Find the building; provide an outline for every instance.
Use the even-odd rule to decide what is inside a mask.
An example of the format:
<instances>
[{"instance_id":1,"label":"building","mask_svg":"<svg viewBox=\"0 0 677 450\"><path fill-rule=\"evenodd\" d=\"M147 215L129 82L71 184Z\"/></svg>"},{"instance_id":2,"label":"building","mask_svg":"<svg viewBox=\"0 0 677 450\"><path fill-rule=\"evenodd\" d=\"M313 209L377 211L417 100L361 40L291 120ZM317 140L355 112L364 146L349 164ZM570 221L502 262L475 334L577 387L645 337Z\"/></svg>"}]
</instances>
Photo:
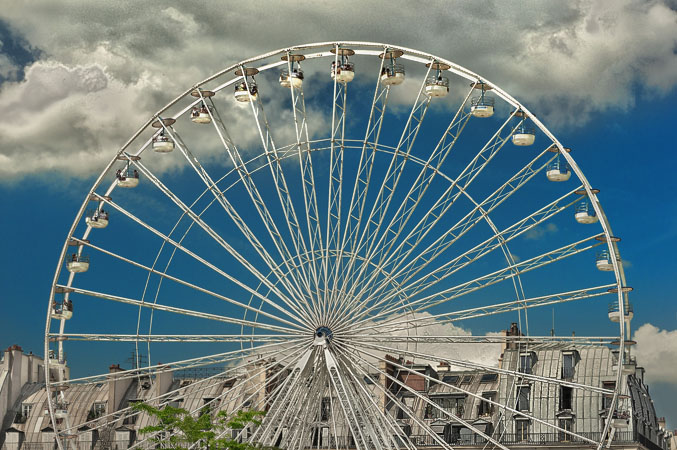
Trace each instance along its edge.
<instances>
[{"instance_id":1,"label":"building","mask_svg":"<svg viewBox=\"0 0 677 450\"><path fill-rule=\"evenodd\" d=\"M488 443L482 433L510 447L552 449L591 447L589 443L561 431L553 432L549 423L596 441L601 441L605 420L611 410L611 397L602 390L615 388L617 363L623 364L622 393L609 434L611 447L626 450L667 450L672 435L665 432L665 422L657 417L644 378L644 370L632 359L619 357L618 352L604 345L527 344L505 346L496 371L460 370L445 363L415 363L400 356L388 356L377 369L364 375L364 388L375 404L393 418L416 447L439 448L441 440L458 448L484 448ZM198 373L164 371L153 377L123 370L119 365L110 366L108 379L92 384L71 386L64 391L68 424L57 421L57 427L71 427L75 449L123 449L142 440L139 430L152 423L148 415L124 413L133 403L161 396L169 404L204 414L235 410L238 404L271 406L270 396L292 372L279 364L270 365L271 360L260 359L251 362L238 374L225 376L218 371ZM48 394L41 376L44 362L35 355L24 355L20 347L13 346L4 353L0 378L0 401L3 433L0 442L3 450L54 449L54 430L46 411ZM334 448L337 443L349 447L355 444L350 428L341 418L331 417L331 403L340 404L341 399L329 396L328 391L318 394L322 401L306 420L309 433L307 447ZM284 446L287 430L284 426L273 444ZM341 442L330 436L330 427L334 427ZM514 327L505 334L520 335ZM576 386L592 386L600 389L584 389ZM540 382L544 377L558 382ZM433 436L425 430L434 430Z\"/></svg>"}]
</instances>

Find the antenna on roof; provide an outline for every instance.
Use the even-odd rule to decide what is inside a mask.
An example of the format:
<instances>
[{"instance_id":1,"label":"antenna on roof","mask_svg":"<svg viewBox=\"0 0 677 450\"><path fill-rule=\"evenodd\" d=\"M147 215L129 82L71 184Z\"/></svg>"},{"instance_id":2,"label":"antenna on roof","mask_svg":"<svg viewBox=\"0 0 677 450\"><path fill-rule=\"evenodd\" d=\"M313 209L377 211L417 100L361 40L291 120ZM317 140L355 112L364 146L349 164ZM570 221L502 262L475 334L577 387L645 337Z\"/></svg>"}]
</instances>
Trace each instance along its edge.
<instances>
[{"instance_id":1,"label":"antenna on roof","mask_svg":"<svg viewBox=\"0 0 677 450\"><path fill-rule=\"evenodd\" d=\"M134 350L130 353L130 357L125 360L125 362L131 363L132 369L137 369L147 362L147 357L144 355L140 353L137 354L136 350Z\"/></svg>"},{"instance_id":2,"label":"antenna on roof","mask_svg":"<svg viewBox=\"0 0 677 450\"><path fill-rule=\"evenodd\" d=\"M551 336L555 336L555 311L553 307L552 312L552 321Z\"/></svg>"}]
</instances>

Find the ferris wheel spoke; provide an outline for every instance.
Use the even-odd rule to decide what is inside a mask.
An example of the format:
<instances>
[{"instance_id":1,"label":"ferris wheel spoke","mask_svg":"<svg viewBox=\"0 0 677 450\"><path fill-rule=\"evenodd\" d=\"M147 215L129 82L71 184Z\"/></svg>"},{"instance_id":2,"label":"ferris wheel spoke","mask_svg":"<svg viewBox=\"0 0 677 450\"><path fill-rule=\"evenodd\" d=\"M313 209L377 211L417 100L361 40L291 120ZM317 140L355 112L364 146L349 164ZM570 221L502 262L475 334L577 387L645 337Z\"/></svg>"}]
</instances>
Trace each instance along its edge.
<instances>
[{"instance_id":1,"label":"ferris wheel spoke","mask_svg":"<svg viewBox=\"0 0 677 450\"><path fill-rule=\"evenodd\" d=\"M378 376L376 379L359 364L354 364L355 369L366 379L370 380L371 385L375 386L394 406L400 408L404 414L421 428L426 431L431 438L441 447L450 450L453 448L436 434L432 428L418 417L418 416L406 403L402 402L393 395L392 392L384 388L379 381ZM376 375L392 382L392 376L383 371L368 360L358 357L360 362L374 371ZM415 448L408 437L396 423L395 435L400 438L407 448ZM344 359L350 359L356 352L348 353L343 349L337 350L343 355Z\"/></svg>"},{"instance_id":2,"label":"ferris wheel spoke","mask_svg":"<svg viewBox=\"0 0 677 450\"><path fill-rule=\"evenodd\" d=\"M148 376L151 370L156 369L153 374L171 373L175 371L193 367L196 361L212 364L241 360L243 356L239 350L239 354L232 355L236 352L228 352L229 358L220 358L226 354L213 355L185 361L176 361L171 367L167 364L162 364L152 367L124 372L124 375L116 374L114 379L118 381L136 379L141 376ZM240 368L240 365L227 368L222 372L196 381L190 385L191 392L196 392L208 390L216 384L222 383L223 377L230 374L235 375ZM118 420L123 413L128 418L142 413L134 411L133 407L129 406L87 422L61 430L66 433L71 433L84 426L94 426L108 420ZM167 404L177 397L181 397L187 393L188 387L184 386L146 399L146 403L158 403L162 406ZM78 385L100 383L111 379L111 375L107 373L95 377L68 380L68 383ZM261 351L258 355L264 356L278 353L279 349L272 351ZM307 345L307 343L297 344L296 348ZM176 367L176 363L183 364L188 362L192 363ZM84 379L88 381L83 383Z\"/></svg>"},{"instance_id":3,"label":"ferris wheel spoke","mask_svg":"<svg viewBox=\"0 0 677 450\"><path fill-rule=\"evenodd\" d=\"M198 406L192 410L187 411L190 414L197 414L203 407L212 405L216 406L216 402L222 402L230 393L238 391L249 385L263 374L269 371L279 364L274 360L271 361L248 374L248 376L242 379L231 388L212 399L207 403ZM242 401L236 404L232 400L227 403L234 403L232 408L228 408L234 411L239 411L254 400L262 390L266 389L266 384L258 386L253 392L248 392L244 397ZM176 391L183 389L181 396L193 395L208 389L212 386L204 386L197 390L193 389L196 385L201 384L202 380L189 384L186 388L180 388ZM274 381L285 370L283 369L271 377L270 382ZM239 370L242 366L250 365L252 363L245 363L227 371L228 372ZM168 399L159 406L167 405L171 399ZM144 440L135 444L136 445L143 444ZM286 360L289 357L283 357L282 361ZM218 384L222 383L222 380L217 380ZM233 400L238 401L236 396ZM149 438L155 436L151 434ZM148 442L148 438L144 441Z\"/></svg>"},{"instance_id":4,"label":"ferris wheel spoke","mask_svg":"<svg viewBox=\"0 0 677 450\"><path fill-rule=\"evenodd\" d=\"M232 140L225 126L215 105L211 103L212 109L209 113L212 122L221 142L229 156L233 164L240 181L245 188L263 223L276 249L284 261L291 260L291 255L275 223L253 180L252 176L237 147ZM259 241L231 203L227 201L220 191L216 189L219 194L219 201L234 222L243 233L253 247L271 269L275 266L274 260ZM301 285L303 281L299 279L296 272L287 277L283 277L283 283L290 292L294 292L293 298L303 298L302 293L304 289Z\"/></svg>"},{"instance_id":5,"label":"ferris wheel spoke","mask_svg":"<svg viewBox=\"0 0 677 450\"><path fill-rule=\"evenodd\" d=\"M570 202L570 197L576 195L575 190L563 196L477 245L471 249L451 259L418 279L411 281L413 277L422 271L442 253L439 253L433 258L427 260L415 269L410 265L407 273L401 282L405 286L409 287L408 293L410 297L414 297L441 282L457 271L473 263L519 236L530 230L571 206L580 200L579 197ZM408 306L420 304L430 299L444 294L447 290L443 290L412 302ZM393 297L388 294L381 299L381 304ZM402 275L404 269L393 276L398 277ZM384 308L384 312L391 312L392 308ZM417 311L422 310L418 307Z\"/></svg>"},{"instance_id":6,"label":"ferris wheel spoke","mask_svg":"<svg viewBox=\"0 0 677 450\"><path fill-rule=\"evenodd\" d=\"M389 340L387 337L381 340L374 340L375 344L365 341L353 340L355 346L390 353L402 354L407 356L456 366L471 370L479 370L546 384L554 384L606 395L613 395L614 391L597 386L574 382L558 378L541 376L503 368L469 361L443 357L422 352L382 345L377 342L398 342L398 340ZM522 345L532 348L536 345L541 347L548 344L553 344L559 347L563 344L580 345L593 345L608 344L617 339L616 337L583 337L579 338L544 336L514 337L499 337L495 339L491 336L459 336L455 338L447 336L431 336L430 340L421 339L401 340L399 342L418 343L464 343L468 344L485 343L504 344L513 345L515 349Z\"/></svg>"},{"instance_id":7,"label":"ferris wheel spoke","mask_svg":"<svg viewBox=\"0 0 677 450\"><path fill-rule=\"evenodd\" d=\"M348 424L358 450L368 449L368 437L365 433L372 434L367 430L362 428L366 425L364 420L360 420L361 412L356 406L349 391L349 385L345 380L335 359L326 347L324 353L324 358L331 384L334 390L345 420Z\"/></svg>"},{"instance_id":8,"label":"ferris wheel spoke","mask_svg":"<svg viewBox=\"0 0 677 450\"><path fill-rule=\"evenodd\" d=\"M370 212L364 222L364 226L354 252L360 253L363 248L366 255L372 254L386 215L396 191L405 166L413 147L432 98L425 91L426 83L433 61L431 61L419 90L418 94L398 142ZM356 285L365 274L366 268L363 264L356 272L353 279L353 274L355 270L354 261L347 269L346 279L353 280L350 284Z\"/></svg>"},{"instance_id":9,"label":"ferris wheel spoke","mask_svg":"<svg viewBox=\"0 0 677 450\"><path fill-rule=\"evenodd\" d=\"M234 277L225 272L198 255L182 246L182 245L157 230L110 200L99 196L103 202L112 207L155 235L163 241L170 244L174 247L225 278L239 286L243 284ZM310 321L304 310L291 301L288 297L269 280L265 277L245 258L236 251L226 242L215 233L208 233L211 237L233 252L232 255L262 283L275 293L279 299L305 323L309 323ZM206 231L211 229L205 224L204 224L200 217L191 211L177 199L179 205L183 206L183 210L192 218L193 222L197 224ZM269 305L289 316L294 317L283 308L275 302L270 302Z\"/></svg>"},{"instance_id":10,"label":"ferris wheel spoke","mask_svg":"<svg viewBox=\"0 0 677 450\"><path fill-rule=\"evenodd\" d=\"M290 93L295 129L296 143L302 181L302 191L304 200L306 223L309 241L307 248L310 254L309 269L313 277L315 288L319 295L320 284L318 272L319 264L315 257L317 249L319 254L323 254L320 220L320 210L318 206L314 171L312 161L304 94L302 84L296 87L290 82ZM292 75L292 60L291 53L287 52L287 60L288 74ZM301 65L299 60L299 71Z\"/></svg>"},{"instance_id":11,"label":"ferris wheel spoke","mask_svg":"<svg viewBox=\"0 0 677 450\"><path fill-rule=\"evenodd\" d=\"M286 320L277 315L272 314L265 311L260 308L255 308L250 305L220 294L214 292L163 272L157 270L127 258L121 256L85 241L79 240L83 245L120 260L133 266L137 267L160 277L177 283L213 297L222 300L251 312L270 318L300 330L305 330L304 324L300 322L297 316L280 307L274 302L254 289L234 278L231 281L265 303L274 307L287 316L297 321L297 323Z\"/></svg>"},{"instance_id":12,"label":"ferris wheel spoke","mask_svg":"<svg viewBox=\"0 0 677 450\"><path fill-rule=\"evenodd\" d=\"M364 385L365 378L371 379L368 374L365 375L359 364L354 364L354 354L343 351L338 347L339 359L344 367L346 367L345 373L352 379L351 383L355 388L357 392L356 396L362 400L362 409L368 416L373 418L372 424L372 428L377 434L380 432L380 440L386 448L391 448L399 446L394 436L401 438L404 445L407 449L415 450L394 419L384 411L381 408L375 401L371 393L367 391ZM390 434L386 431L390 429Z\"/></svg>"},{"instance_id":13,"label":"ferris wheel spoke","mask_svg":"<svg viewBox=\"0 0 677 450\"><path fill-rule=\"evenodd\" d=\"M282 382L270 408L271 413L264 421L263 426L256 430L251 441L265 443L270 437L270 432L277 433L277 429L284 423L284 414L291 409L292 401L302 387L303 383L298 381L306 374L309 361L312 355L312 350L308 350L294 361L294 366L289 374Z\"/></svg>"},{"instance_id":14,"label":"ferris wheel spoke","mask_svg":"<svg viewBox=\"0 0 677 450\"><path fill-rule=\"evenodd\" d=\"M603 242L598 240L599 234L564 246L499 270L460 284L414 301L408 304L416 313L429 308L497 283L501 281L511 279L519 275L589 250L603 244Z\"/></svg>"},{"instance_id":15,"label":"ferris wheel spoke","mask_svg":"<svg viewBox=\"0 0 677 450\"><path fill-rule=\"evenodd\" d=\"M421 167L419 174L391 219L377 243L373 246L374 250L368 258L376 261L379 266L387 264L386 260L397 259L398 251L391 252L393 247L405 229L409 221L424 197L433 180L440 172L441 167L453 148L457 140L472 114L464 111L467 101L473 91L472 87L453 117L438 143L429 157ZM361 297L361 289L357 287L358 283L363 289L373 284L374 279L373 274L370 278L360 283L356 282L350 284L356 287L356 298ZM397 247L399 251L407 240L407 239Z\"/></svg>"},{"instance_id":16,"label":"ferris wheel spoke","mask_svg":"<svg viewBox=\"0 0 677 450\"><path fill-rule=\"evenodd\" d=\"M383 264L393 264L394 270L398 269L401 263L408 260L415 254L417 259L425 261L429 258L434 258L439 254L447 249L476 225L487 218L489 214L515 193L551 162L557 156L554 156L543 164L537 164L540 158L547 153L547 148L533 159L494 192L479 203L472 201L475 205L472 210L439 237L423 251L418 251L418 246L426 236L431 227L435 226L442 216L437 216L433 222L422 228L417 226L418 230L409 234L393 253L393 257ZM373 296L383 287L379 285L371 288L365 295ZM409 249L401 253L405 245L409 245ZM410 235L414 237L413 242L409 242ZM465 191L461 190L459 194Z\"/></svg>"},{"instance_id":17,"label":"ferris wheel spoke","mask_svg":"<svg viewBox=\"0 0 677 450\"><path fill-rule=\"evenodd\" d=\"M380 373L385 375L390 381L411 394L424 404L435 409L448 418L464 426L485 440L504 450L509 450L508 448L490 436L480 430L458 415L441 407L430 399L413 389L405 383L398 379L391 376L379 369ZM358 354L363 354L369 357L374 358L381 362L385 362L393 366L401 371L403 370L409 373L419 373L412 369L394 362L362 350L356 349ZM433 380L438 381L433 378L423 374L428 381ZM362 362L366 361L365 357L358 356Z\"/></svg>"},{"instance_id":18,"label":"ferris wheel spoke","mask_svg":"<svg viewBox=\"0 0 677 450\"><path fill-rule=\"evenodd\" d=\"M125 342L181 342L185 343L224 342L252 343L259 342L283 342L298 339L303 337L307 338L307 334L285 335L243 335L239 334L225 335L214 335L198 334L194 335L162 334L116 334L94 333L49 333L48 336L53 340L90 341Z\"/></svg>"},{"instance_id":19,"label":"ferris wheel spoke","mask_svg":"<svg viewBox=\"0 0 677 450\"><path fill-rule=\"evenodd\" d=\"M266 344L251 348L240 349L223 353L216 354L172 362L171 366L167 364L158 364L140 368L125 371L123 375L116 375L116 380L132 379L151 374L171 373L180 370L202 367L227 362L238 361L252 353L264 356L269 354L273 355L280 352L280 346L289 344L286 342ZM110 378L110 373L69 379L61 382L50 382L51 385L57 387L66 387L70 385L95 384L105 381ZM306 344L298 344L306 340L299 340L295 345L300 346Z\"/></svg>"},{"instance_id":20,"label":"ferris wheel spoke","mask_svg":"<svg viewBox=\"0 0 677 450\"><path fill-rule=\"evenodd\" d=\"M219 204L233 221L257 253L270 269L276 266L274 260L257 238L222 192L218 188L206 171L200 164L196 157L189 150L178 134L174 132L172 127L163 128L177 144L181 152L194 170L212 193ZM201 228L252 273L253 266L230 246L221 236L205 224L201 217L193 212L147 168L137 160L135 164L152 182ZM283 284L292 294L292 298L301 298L300 289L297 282L295 287L286 281L288 280L283 278ZM210 116L224 144L231 153L227 146L226 141L217 125L220 121L217 110L213 108L214 115ZM297 281L292 275L289 279ZM275 274L279 279L279 274ZM239 170L238 174L242 177Z\"/></svg>"},{"instance_id":21,"label":"ferris wheel spoke","mask_svg":"<svg viewBox=\"0 0 677 450\"><path fill-rule=\"evenodd\" d=\"M277 194L294 248L295 254L290 253L282 238L280 239L282 248L287 256L298 258L300 272L295 274L312 299L314 293L311 287L311 279L300 255L307 253L308 251L290 192L280 160L280 155L277 151L263 105L260 93L254 101L250 101L251 109L262 144L262 149L267 159L272 179L275 184ZM269 211L265 211L266 217L271 220L273 231L280 235ZM251 183L258 201L263 201L253 181ZM235 147L233 152L237 154L241 163L243 161ZM225 129L223 122L219 120L219 124ZM243 81L247 84L246 75Z\"/></svg>"},{"instance_id":22,"label":"ferris wheel spoke","mask_svg":"<svg viewBox=\"0 0 677 450\"><path fill-rule=\"evenodd\" d=\"M248 438L249 442L255 442L259 444L274 440L279 430L279 426L283 424L283 418L280 417L280 412L284 415L293 409L292 405L297 399L298 393L302 388L301 384L294 381L299 378L292 375L300 365L304 369L308 360L307 356L312 352L312 348L307 345L292 358L271 377L270 382L291 370L293 372L284 379L269 394L265 392L266 387L269 383L262 384L257 390L264 389L264 394L262 399L254 405L254 409L264 410L268 412L261 425L254 431L253 435ZM234 411L238 411L247 406L247 399L230 410ZM280 398L284 399L285 407L281 407ZM274 401L272 405L268 405L269 399L273 397Z\"/></svg>"},{"instance_id":23,"label":"ferris wheel spoke","mask_svg":"<svg viewBox=\"0 0 677 450\"><path fill-rule=\"evenodd\" d=\"M465 228L457 235L453 234L453 228L444 233L423 252L418 252L417 247L427 236L463 193L467 195L467 189L514 133L519 126L512 128L506 136L501 136L512 118L508 118L474 158L436 201L435 203L414 226L394 251L381 254L388 257L379 259L379 264L389 265L393 264L393 272L400 270L400 266L406 261L410 261L405 266L406 273L403 278L407 279L413 267L421 261L425 261L424 267L440 253L448 248L461 236L471 228ZM484 212L479 204L476 208L458 223L464 224L468 216L474 216L476 212L480 210L480 215L475 218L473 225L487 216L489 212ZM363 284L362 291L356 294L357 298L364 297L364 289L374 285L368 282ZM371 297L383 287L382 282L369 293ZM516 181L521 173L529 173L523 169L515 175L511 181ZM528 181L535 174L532 174L522 182ZM451 240L447 241L448 236L452 236ZM406 246L409 247L402 253ZM373 277L368 281L373 281ZM430 257L429 252L433 253ZM517 188L521 187L520 183Z\"/></svg>"},{"instance_id":24,"label":"ferris wheel spoke","mask_svg":"<svg viewBox=\"0 0 677 450\"><path fill-rule=\"evenodd\" d=\"M330 276L336 268L331 266L329 250L338 248L341 228L343 176L344 161L346 116L348 84L339 80L338 72L344 57L337 43L333 49L335 53L334 66L337 72L333 79L332 112L329 171L328 176L327 211L323 261L322 267L324 288L323 297L324 314L323 321L326 320L327 309L329 300L335 294L329 280ZM334 263L337 267L340 263L340 260L336 259Z\"/></svg>"},{"instance_id":25,"label":"ferris wheel spoke","mask_svg":"<svg viewBox=\"0 0 677 450\"><path fill-rule=\"evenodd\" d=\"M535 416L527 412L521 411L511 407L507 404L501 404L495 401L484 398L479 394L445 382L434 378L416 371L411 368L393 361L387 360L391 365L397 369L406 371L408 373L417 374L429 382L444 386L451 389L456 392L479 399L479 400L493 405L496 407L512 413L515 415L526 418L552 429L557 432L565 433L568 435L595 445L599 443L589 438L559 427ZM462 419L455 417L454 418L477 433L488 439L493 443L507 450L509 450L486 435L480 431L472 428L470 424L463 423ZM363 350L361 352L370 357L375 358L384 359ZM400 382L399 384L404 388L406 385ZM450 413L440 408L447 415ZM426 397L424 401L431 403Z\"/></svg>"},{"instance_id":26,"label":"ferris wheel spoke","mask_svg":"<svg viewBox=\"0 0 677 450\"><path fill-rule=\"evenodd\" d=\"M361 148L359 163L355 173L355 178L350 202L348 208L343 233L339 247L339 253L336 259L337 263L335 267L334 280L334 287L344 284L346 269L343 267L351 267L355 263L354 259L358 235L364 212L375 158L387 105L390 86L381 84L379 75L377 80L364 138ZM330 316L338 305L338 295L332 295L330 307ZM346 249L352 254L346 266L343 260ZM380 74L386 58L382 58L379 72Z\"/></svg>"},{"instance_id":27,"label":"ferris wheel spoke","mask_svg":"<svg viewBox=\"0 0 677 450\"><path fill-rule=\"evenodd\" d=\"M600 286L559 293L507 302L497 303L489 305L444 313L429 315L425 317L413 317L402 319L395 317L383 317L377 316L372 320L380 320L372 325L365 325L360 327L360 332L371 330L377 330L381 333L396 332L406 330L413 324L419 329L428 326L433 326L471 319L506 313L579 300L594 298L612 293L611 289L615 288L617 284L609 284Z\"/></svg>"},{"instance_id":28,"label":"ferris wheel spoke","mask_svg":"<svg viewBox=\"0 0 677 450\"><path fill-rule=\"evenodd\" d=\"M545 346L549 344L556 346L561 344L576 345L609 345L619 340L617 336L539 336L535 335L523 336L499 336L487 335L483 336L463 335L409 335L380 334L352 335L345 335L350 337L350 341L366 345L378 346L377 342L408 343L437 343L460 344L504 344L528 346L538 345ZM349 340L337 338L342 345ZM391 351L406 351L392 348L386 348ZM386 349L383 345L380 349Z\"/></svg>"},{"instance_id":29,"label":"ferris wheel spoke","mask_svg":"<svg viewBox=\"0 0 677 450\"><path fill-rule=\"evenodd\" d=\"M293 433L289 438L290 443L287 448L293 449L294 448L303 449L307 448L306 442L310 433L309 433L312 423L317 421L317 414L320 412L321 406L319 399L321 399L321 393L324 389L326 379L321 371L319 374L315 374L310 381L310 385L307 389L305 397L302 401L292 419L297 424L294 427Z\"/></svg>"},{"instance_id":30,"label":"ferris wheel spoke","mask_svg":"<svg viewBox=\"0 0 677 450\"><path fill-rule=\"evenodd\" d=\"M197 311L154 303L149 303L134 299L73 287L57 286L64 289L69 289L72 293L84 295L101 299L150 309L154 311L163 311L181 315L200 318L204 319L260 329L285 333L298 333L298 330L290 328L267 324L246 320L236 319L231 317Z\"/></svg>"}]
</instances>

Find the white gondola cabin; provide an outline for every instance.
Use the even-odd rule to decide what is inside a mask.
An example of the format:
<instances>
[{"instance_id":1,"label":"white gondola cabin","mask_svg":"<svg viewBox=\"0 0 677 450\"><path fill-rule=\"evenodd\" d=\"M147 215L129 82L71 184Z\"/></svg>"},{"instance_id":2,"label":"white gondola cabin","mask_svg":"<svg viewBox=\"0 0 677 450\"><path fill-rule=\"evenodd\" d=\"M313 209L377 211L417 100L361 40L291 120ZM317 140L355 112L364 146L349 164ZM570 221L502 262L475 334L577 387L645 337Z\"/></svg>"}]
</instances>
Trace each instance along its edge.
<instances>
[{"instance_id":1,"label":"white gondola cabin","mask_svg":"<svg viewBox=\"0 0 677 450\"><path fill-rule=\"evenodd\" d=\"M339 62L338 66L337 68L336 62L332 62L331 67L331 78L336 80L337 82L345 84L352 81L355 75L354 64L351 62L345 61L347 62Z\"/></svg>"},{"instance_id":2,"label":"white gondola cabin","mask_svg":"<svg viewBox=\"0 0 677 450\"><path fill-rule=\"evenodd\" d=\"M403 65L399 64L388 64L383 67L380 78L381 82L385 85L398 85L403 83L405 78L405 70Z\"/></svg>"},{"instance_id":3,"label":"white gondola cabin","mask_svg":"<svg viewBox=\"0 0 677 450\"><path fill-rule=\"evenodd\" d=\"M107 227L109 223L109 213L101 209L95 209L87 212L85 219L87 225L93 228L101 229Z\"/></svg>"},{"instance_id":4,"label":"white gondola cabin","mask_svg":"<svg viewBox=\"0 0 677 450\"><path fill-rule=\"evenodd\" d=\"M403 84L405 77L405 70L403 65L396 63L397 58L403 55L404 51L393 49L387 49L378 56L384 60L380 76L380 82L385 85L390 86Z\"/></svg>"},{"instance_id":5,"label":"white gondola cabin","mask_svg":"<svg viewBox=\"0 0 677 450\"><path fill-rule=\"evenodd\" d=\"M449 91L449 78L441 76L435 77L430 77L426 80L425 89L426 94L432 97L440 98L448 95Z\"/></svg>"},{"instance_id":6,"label":"white gondola cabin","mask_svg":"<svg viewBox=\"0 0 677 450\"><path fill-rule=\"evenodd\" d=\"M64 419L68 417L68 412L67 408L65 404L60 402L55 404L54 415L55 419Z\"/></svg>"},{"instance_id":7,"label":"white gondola cabin","mask_svg":"<svg viewBox=\"0 0 677 450\"><path fill-rule=\"evenodd\" d=\"M288 69L281 70L279 78L279 82L282 87L289 88L291 87L295 88L299 88L303 85L304 75L302 70L297 68L292 68L291 74Z\"/></svg>"},{"instance_id":8,"label":"white gondola cabin","mask_svg":"<svg viewBox=\"0 0 677 450\"><path fill-rule=\"evenodd\" d=\"M345 48L331 48L331 52L338 55L337 62L336 60L331 63L331 68L330 72L331 78L335 80L339 83L345 84L352 81L355 75L355 64L349 61L349 57L356 53L351 49Z\"/></svg>"},{"instance_id":9,"label":"white gondola cabin","mask_svg":"<svg viewBox=\"0 0 677 450\"><path fill-rule=\"evenodd\" d=\"M449 92L449 78L442 76L442 71L450 68L449 64L442 63L438 61L426 64L431 70L436 71L436 75L427 77L425 83L425 93L431 97L435 97L439 98L447 96Z\"/></svg>"},{"instance_id":10,"label":"white gondola cabin","mask_svg":"<svg viewBox=\"0 0 677 450\"><path fill-rule=\"evenodd\" d=\"M162 153L167 153L173 151L175 144L171 137L166 134L165 127L169 127L176 122L174 118L166 118L162 119L159 119L152 123L153 128L159 129L159 132L152 137L152 147L155 152ZM126 186L130 188L134 186Z\"/></svg>"},{"instance_id":11,"label":"white gondola cabin","mask_svg":"<svg viewBox=\"0 0 677 450\"><path fill-rule=\"evenodd\" d=\"M471 113L474 117L483 118L487 118L493 116L494 112L494 105L495 101L494 98L486 95L486 91L490 89L485 83L480 81L476 83L472 83L473 88L482 90L480 95L471 99Z\"/></svg>"},{"instance_id":12,"label":"white gondola cabin","mask_svg":"<svg viewBox=\"0 0 677 450\"><path fill-rule=\"evenodd\" d=\"M620 313L619 306L618 302L610 302L608 309L608 316L610 321L616 323L620 321L621 314ZM630 303L624 306L624 313L626 321L631 320L634 316L633 307Z\"/></svg>"},{"instance_id":13,"label":"white gondola cabin","mask_svg":"<svg viewBox=\"0 0 677 450\"><path fill-rule=\"evenodd\" d=\"M565 161L561 161L558 154L558 157L550 163L548 165L546 171L546 176L549 181L558 182L568 181L571 176L571 171L569 166Z\"/></svg>"},{"instance_id":14,"label":"white gondola cabin","mask_svg":"<svg viewBox=\"0 0 677 450\"><path fill-rule=\"evenodd\" d=\"M252 81L248 82L249 86L243 81L235 86L235 90L234 94L235 98L238 102L244 103L254 101L257 99L258 91L257 85Z\"/></svg>"},{"instance_id":15,"label":"white gondola cabin","mask_svg":"<svg viewBox=\"0 0 677 450\"><path fill-rule=\"evenodd\" d=\"M191 122L199 124L207 124L211 123L210 107L204 104L198 106L194 106L191 111Z\"/></svg>"},{"instance_id":16,"label":"white gondola cabin","mask_svg":"<svg viewBox=\"0 0 677 450\"><path fill-rule=\"evenodd\" d=\"M287 53L281 57L282 60L288 62L287 67L280 71L279 82L282 87L287 88L292 87L296 89L301 88L304 80L304 73L296 64L305 59L305 55Z\"/></svg>"},{"instance_id":17,"label":"white gondola cabin","mask_svg":"<svg viewBox=\"0 0 677 450\"><path fill-rule=\"evenodd\" d=\"M89 268L89 256L80 254L74 253L67 257L66 264L68 271L72 273L79 273L86 272Z\"/></svg>"},{"instance_id":18,"label":"white gondola cabin","mask_svg":"<svg viewBox=\"0 0 677 450\"><path fill-rule=\"evenodd\" d=\"M152 147L155 152L162 153L167 153L173 151L175 145L173 141L170 137L165 134L164 130L161 130L158 134L153 137L152 142Z\"/></svg>"},{"instance_id":19,"label":"white gondola cabin","mask_svg":"<svg viewBox=\"0 0 677 450\"><path fill-rule=\"evenodd\" d=\"M61 358L55 350L50 349L48 355L48 360L50 368L58 369L62 369L66 367L66 361L65 354Z\"/></svg>"},{"instance_id":20,"label":"white gondola cabin","mask_svg":"<svg viewBox=\"0 0 677 450\"><path fill-rule=\"evenodd\" d=\"M535 140L535 130L522 124L520 125L512 136L512 141L514 145L521 146L529 146L533 144Z\"/></svg>"},{"instance_id":21,"label":"white gondola cabin","mask_svg":"<svg viewBox=\"0 0 677 450\"><path fill-rule=\"evenodd\" d=\"M613 412L612 422L611 420L611 426L618 429L623 429L629 427L630 421L630 413L623 411Z\"/></svg>"},{"instance_id":22,"label":"white gondola cabin","mask_svg":"<svg viewBox=\"0 0 677 450\"><path fill-rule=\"evenodd\" d=\"M610 253L606 249L596 254L596 266L598 270L603 271L613 271L613 264Z\"/></svg>"},{"instance_id":23,"label":"white gondola cabin","mask_svg":"<svg viewBox=\"0 0 677 450\"><path fill-rule=\"evenodd\" d=\"M597 222L598 218L594 209L588 199L582 201L576 206L575 213L575 218L578 223L585 224L592 224Z\"/></svg>"},{"instance_id":24,"label":"white gondola cabin","mask_svg":"<svg viewBox=\"0 0 677 450\"><path fill-rule=\"evenodd\" d=\"M73 306L72 301L64 299L62 302L54 301L52 305L52 312L51 314L52 318L59 320L63 319L68 320L72 317L73 313Z\"/></svg>"},{"instance_id":25,"label":"white gondola cabin","mask_svg":"<svg viewBox=\"0 0 677 450\"><path fill-rule=\"evenodd\" d=\"M471 112L474 117L485 118L493 116L494 112L494 98L490 97L483 96L479 97L471 98Z\"/></svg>"},{"instance_id":26,"label":"white gondola cabin","mask_svg":"<svg viewBox=\"0 0 677 450\"><path fill-rule=\"evenodd\" d=\"M135 169L131 169L128 167L124 169L118 169L116 172L117 186L124 188L133 188L139 185L139 172Z\"/></svg>"}]
</instances>

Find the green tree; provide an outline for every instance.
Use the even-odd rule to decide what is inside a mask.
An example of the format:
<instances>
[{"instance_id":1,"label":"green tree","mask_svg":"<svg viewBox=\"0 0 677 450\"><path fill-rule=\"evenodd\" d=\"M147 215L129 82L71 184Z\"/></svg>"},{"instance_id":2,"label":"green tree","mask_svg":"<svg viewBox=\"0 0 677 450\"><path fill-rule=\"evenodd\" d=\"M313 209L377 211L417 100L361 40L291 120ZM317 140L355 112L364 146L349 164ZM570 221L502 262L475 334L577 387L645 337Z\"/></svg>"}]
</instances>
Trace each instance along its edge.
<instances>
[{"instance_id":1,"label":"green tree","mask_svg":"<svg viewBox=\"0 0 677 450\"><path fill-rule=\"evenodd\" d=\"M138 431L143 435L153 433L152 441L171 449L186 450L198 442L198 448L212 450L279 450L274 447L265 447L255 443L239 442L231 437L218 437L229 429L243 429L250 425L260 426L265 412L261 411L239 411L230 417L225 411L221 411L212 420L212 415L208 413L201 414L197 417L192 416L186 409L169 406L157 408L146 403L140 402L133 405L136 410L144 412L157 419L157 424L144 427Z\"/></svg>"}]
</instances>

